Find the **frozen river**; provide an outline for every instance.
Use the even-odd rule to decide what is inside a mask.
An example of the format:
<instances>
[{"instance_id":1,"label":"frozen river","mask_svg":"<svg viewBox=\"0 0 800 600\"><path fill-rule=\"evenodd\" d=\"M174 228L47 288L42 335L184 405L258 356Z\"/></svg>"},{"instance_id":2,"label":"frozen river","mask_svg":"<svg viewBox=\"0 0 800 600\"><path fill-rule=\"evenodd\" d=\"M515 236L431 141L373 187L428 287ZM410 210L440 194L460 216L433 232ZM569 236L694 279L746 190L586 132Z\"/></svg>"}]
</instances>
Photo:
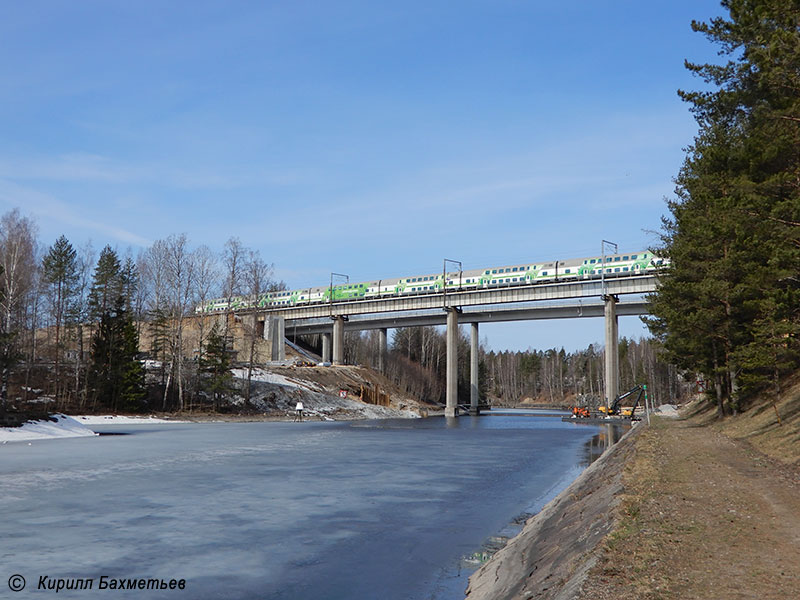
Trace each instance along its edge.
<instances>
[{"instance_id":1,"label":"frozen river","mask_svg":"<svg viewBox=\"0 0 800 600\"><path fill-rule=\"evenodd\" d=\"M521 514L537 510L586 466L592 438L601 428L563 423L559 418L525 415L474 418L313 423L240 423L103 426L97 430L128 434L1 445L0 450L1 596L12 574L22 575L28 584L14 599L51 593L35 590L41 577L94 579L92 591L58 592L58 597L281 599L462 599L468 573L461 562ZM160 592L98 590L99 577L185 579L185 588Z\"/></svg>"}]
</instances>

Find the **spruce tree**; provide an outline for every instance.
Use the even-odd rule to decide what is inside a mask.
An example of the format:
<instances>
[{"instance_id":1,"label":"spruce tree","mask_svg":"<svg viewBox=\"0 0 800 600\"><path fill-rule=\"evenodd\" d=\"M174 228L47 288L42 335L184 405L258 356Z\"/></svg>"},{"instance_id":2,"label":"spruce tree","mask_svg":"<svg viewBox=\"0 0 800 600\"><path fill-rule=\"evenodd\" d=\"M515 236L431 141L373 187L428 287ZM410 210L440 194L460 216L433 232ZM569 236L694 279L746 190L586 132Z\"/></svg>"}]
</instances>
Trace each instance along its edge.
<instances>
[{"instance_id":1,"label":"spruce tree","mask_svg":"<svg viewBox=\"0 0 800 600\"><path fill-rule=\"evenodd\" d=\"M95 269L88 300L90 317L96 320L106 313L111 311L118 297L124 296L122 267L117 252L107 245L102 250Z\"/></svg>"},{"instance_id":2,"label":"spruce tree","mask_svg":"<svg viewBox=\"0 0 800 600\"><path fill-rule=\"evenodd\" d=\"M231 363L225 337L219 330L218 324L214 323L208 337L204 353L200 360L200 370L204 375L204 388L211 396L214 411L218 406L218 400L222 398L232 390L233 377L230 371Z\"/></svg>"},{"instance_id":3,"label":"spruce tree","mask_svg":"<svg viewBox=\"0 0 800 600\"><path fill-rule=\"evenodd\" d=\"M144 370L138 358L138 335L134 324L124 305L124 300L120 295L111 310L107 310L101 317L98 328L93 337L91 363L89 373L89 384L95 407L99 404L115 411L120 410L137 411L142 409L145 396L144 377Z\"/></svg>"}]
</instances>

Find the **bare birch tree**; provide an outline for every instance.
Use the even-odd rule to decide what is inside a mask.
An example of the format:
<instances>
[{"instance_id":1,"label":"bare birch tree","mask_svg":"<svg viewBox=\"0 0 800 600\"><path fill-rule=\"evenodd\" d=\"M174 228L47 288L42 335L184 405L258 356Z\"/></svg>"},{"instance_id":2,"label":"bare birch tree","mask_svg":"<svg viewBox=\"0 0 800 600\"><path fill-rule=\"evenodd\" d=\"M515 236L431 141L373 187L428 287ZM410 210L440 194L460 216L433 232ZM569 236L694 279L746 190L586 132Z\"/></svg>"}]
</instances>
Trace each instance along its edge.
<instances>
[{"instance_id":1,"label":"bare birch tree","mask_svg":"<svg viewBox=\"0 0 800 600\"><path fill-rule=\"evenodd\" d=\"M261 257L259 252L250 250L247 253L243 271L243 277L247 293L256 302L263 293L270 291L274 284L273 277L274 268L272 264L267 264ZM246 324L244 328L248 346L248 357L247 380L245 391L245 401L250 402L252 374L256 359L257 343L260 337L256 313Z\"/></svg>"},{"instance_id":2,"label":"bare birch tree","mask_svg":"<svg viewBox=\"0 0 800 600\"><path fill-rule=\"evenodd\" d=\"M18 208L4 214L0 221L0 285L2 289L0 295L0 309L2 313L2 343L0 349L0 361L2 365L2 371L0 375L0 405L5 406L8 394L9 371L19 355L19 335L24 328L24 303L33 287L36 271L38 267L35 254L36 250L36 225L28 219L20 216Z\"/></svg>"}]
</instances>

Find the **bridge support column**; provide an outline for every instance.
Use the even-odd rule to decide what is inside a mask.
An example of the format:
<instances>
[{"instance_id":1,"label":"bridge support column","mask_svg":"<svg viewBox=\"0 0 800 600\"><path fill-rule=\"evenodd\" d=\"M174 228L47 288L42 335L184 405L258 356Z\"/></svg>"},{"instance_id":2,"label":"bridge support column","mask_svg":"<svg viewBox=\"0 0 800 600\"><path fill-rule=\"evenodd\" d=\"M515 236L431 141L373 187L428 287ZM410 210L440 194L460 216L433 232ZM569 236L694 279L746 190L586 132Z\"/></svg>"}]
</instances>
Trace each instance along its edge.
<instances>
[{"instance_id":1,"label":"bridge support column","mask_svg":"<svg viewBox=\"0 0 800 600\"><path fill-rule=\"evenodd\" d=\"M446 398L445 417L456 417L458 413L457 364L458 356L457 352L458 332L458 321L456 308L452 307L446 309L447 313L446 348Z\"/></svg>"},{"instance_id":2,"label":"bridge support column","mask_svg":"<svg viewBox=\"0 0 800 600\"><path fill-rule=\"evenodd\" d=\"M322 361L329 363L331 362L331 333L323 333L322 336Z\"/></svg>"},{"instance_id":3,"label":"bridge support column","mask_svg":"<svg viewBox=\"0 0 800 600\"><path fill-rule=\"evenodd\" d=\"M387 334L388 330L385 328L378 329L378 347L378 365L377 363L378 370L381 374L385 374L387 363Z\"/></svg>"},{"instance_id":4,"label":"bridge support column","mask_svg":"<svg viewBox=\"0 0 800 600\"><path fill-rule=\"evenodd\" d=\"M333 331L333 365L340 365L344 364L344 316L337 316L334 318Z\"/></svg>"},{"instance_id":5,"label":"bridge support column","mask_svg":"<svg viewBox=\"0 0 800 600\"><path fill-rule=\"evenodd\" d=\"M616 312L617 297L612 295L604 296L605 332L605 396L606 406L610 407L619 393L618 332L618 318Z\"/></svg>"},{"instance_id":6,"label":"bridge support column","mask_svg":"<svg viewBox=\"0 0 800 600\"><path fill-rule=\"evenodd\" d=\"M475 322L471 324L470 355L470 414L475 416L479 415L479 357L479 324Z\"/></svg>"},{"instance_id":7,"label":"bridge support column","mask_svg":"<svg viewBox=\"0 0 800 600\"><path fill-rule=\"evenodd\" d=\"M264 335L266 339L270 341L270 361L281 361L285 360L285 320L283 316L269 316L265 322Z\"/></svg>"}]
</instances>

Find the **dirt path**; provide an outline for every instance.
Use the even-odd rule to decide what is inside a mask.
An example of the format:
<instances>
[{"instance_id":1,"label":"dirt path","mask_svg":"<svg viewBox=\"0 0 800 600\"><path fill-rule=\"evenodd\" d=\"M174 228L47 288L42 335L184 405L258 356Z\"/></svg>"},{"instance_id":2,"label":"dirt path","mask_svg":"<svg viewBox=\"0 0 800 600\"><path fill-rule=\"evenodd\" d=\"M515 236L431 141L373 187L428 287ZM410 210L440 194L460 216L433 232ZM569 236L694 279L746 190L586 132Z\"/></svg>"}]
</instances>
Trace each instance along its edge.
<instances>
[{"instance_id":1,"label":"dirt path","mask_svg":"<svg viewBox=\"0 0 800 600\"><path fill-rule=\"evenodd\" d=\"M614 532L604 542L598 561L583 584L579 599L777 599L800 598L800 469L781 464L709 427L700 427L689 421L658 420L638 437L635 456L626 467L623 477L625 491L618 508L620 519Z\"/></svg>"}]
</instances>

